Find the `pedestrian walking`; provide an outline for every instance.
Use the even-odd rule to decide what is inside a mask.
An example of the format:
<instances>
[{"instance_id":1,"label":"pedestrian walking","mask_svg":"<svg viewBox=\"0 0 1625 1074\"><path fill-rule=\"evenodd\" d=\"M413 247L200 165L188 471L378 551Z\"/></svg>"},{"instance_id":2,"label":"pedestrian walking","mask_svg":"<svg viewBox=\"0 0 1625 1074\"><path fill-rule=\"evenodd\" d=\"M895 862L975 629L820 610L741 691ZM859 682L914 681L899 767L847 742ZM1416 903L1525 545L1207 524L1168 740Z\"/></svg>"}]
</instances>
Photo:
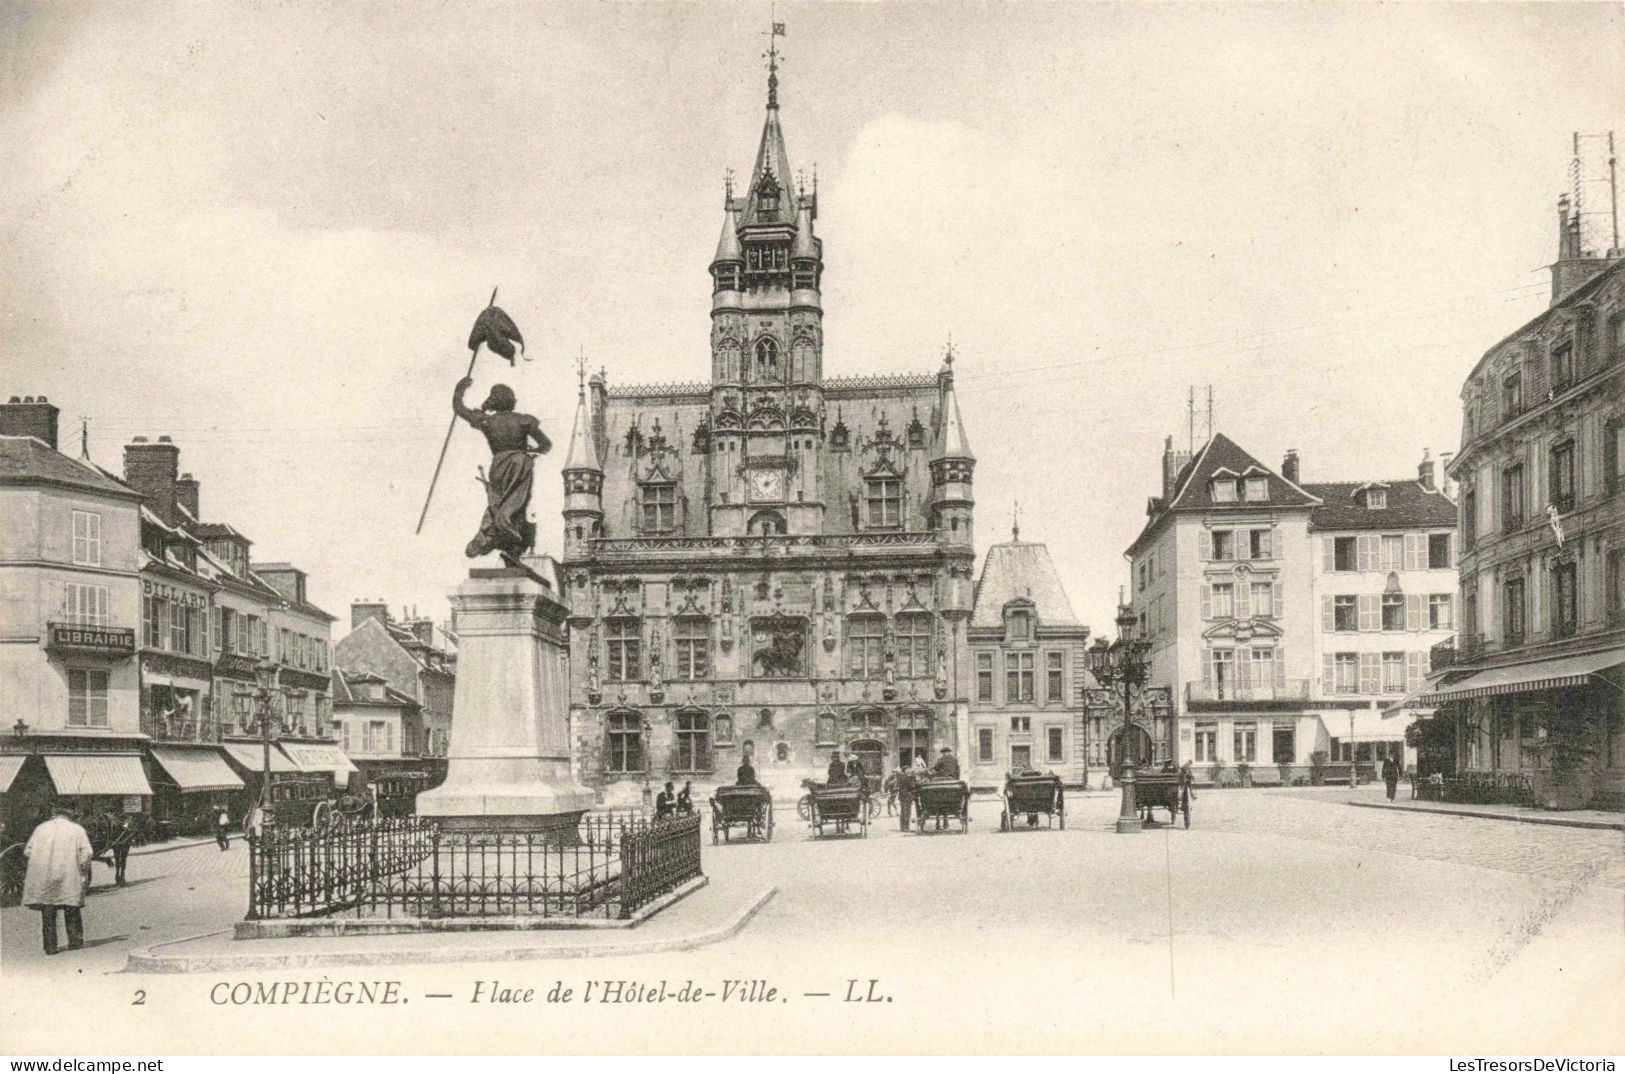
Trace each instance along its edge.
<instances>
[{"instance_id":1,"label":"pedestrian walking","mask_svg":"<svg viewBox=\"0 0 1625 1074\"><path fill-rule=\"evenodd\" d=\"M60 911L65 919L69 951L84 947L82 909L89 886L93 851L87 833L72 817L72 809L60 800L53 808L53 816L35 829L24 848L27 864L22 897L23 904L41 913L43 948L47 955L58 954L57 916Z\"/></svg>"},{"instance_id":2,"label":"pedestrian walking","mask_svg":"<svg viewBox=\"0 0 1625 1074\"><path fill-rule=\"evenodd\" d=\"M897 788L900 822L900 830L906 833L910 828L910 821L913 804L914 790L917 777L913 768L898 772Z\"/></svg>"},{"instance_id":3,"label":"pedestrian walking","mask_svg":"<svg viewBox=\"0 0 1625 1074\"><path fill-rule=\"evenodd\" d=\"M230 820L227 808L223 807L218 811L215 821L215 832L220 851L227 851L230 845L229 836L229 828Z\"/></svg>"},{"instance_id":4,"label":"pedestrian walking","mask_svg":"<svg viewBox=\"0 0 1625 1074\"><path fill-rule=\"evenodd\" d=\"M115 882L118 887L126 886L126 869L129 852L135 841L136 833L134 818L125 814L111 841L110 846L115 874Z\"/></svg>"},{"instance_id":5,"label":"pedestrian walking","mask_svg":"<svg viewBox=\"0 0 1625 1074\"><path fill-rule=\"evenodd\" d=\"M1386 796L1388 801L1395 801L1397 786L1400 776L1400 764L1390 755L1384 759L1381 771L1386 787Z\"/></svg>"}]
</instances>

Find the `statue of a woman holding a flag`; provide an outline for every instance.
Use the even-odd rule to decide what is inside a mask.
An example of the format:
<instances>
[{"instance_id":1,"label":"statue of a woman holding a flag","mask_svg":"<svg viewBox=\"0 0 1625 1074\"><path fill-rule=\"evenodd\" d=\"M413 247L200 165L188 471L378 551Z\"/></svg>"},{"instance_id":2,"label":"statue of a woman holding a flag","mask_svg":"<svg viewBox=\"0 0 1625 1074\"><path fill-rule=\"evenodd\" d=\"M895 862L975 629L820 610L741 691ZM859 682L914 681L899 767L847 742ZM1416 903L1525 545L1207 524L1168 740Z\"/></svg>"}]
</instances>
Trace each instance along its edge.
<instances>
[{"instance_id":1,"label":"statue of a woman holding a flag","mask_svg":"<svg viewBox=\"0 0 1625 1074\"><path fill-rule=\"evenodd\" d=\"M466 555L471 558L495 551L515 558L534 547L535 527L526 519L533 478L533 454L546 454L552 446L533 415L515 412L516 398L511 388L503 384L494 385L478 411L468 408L462 400L473 379L465 376L457 385L452 401L455 413L484 434L494 456L485 482L489 501L477 535L467 546Z\"/></svg>"}]
</instances>

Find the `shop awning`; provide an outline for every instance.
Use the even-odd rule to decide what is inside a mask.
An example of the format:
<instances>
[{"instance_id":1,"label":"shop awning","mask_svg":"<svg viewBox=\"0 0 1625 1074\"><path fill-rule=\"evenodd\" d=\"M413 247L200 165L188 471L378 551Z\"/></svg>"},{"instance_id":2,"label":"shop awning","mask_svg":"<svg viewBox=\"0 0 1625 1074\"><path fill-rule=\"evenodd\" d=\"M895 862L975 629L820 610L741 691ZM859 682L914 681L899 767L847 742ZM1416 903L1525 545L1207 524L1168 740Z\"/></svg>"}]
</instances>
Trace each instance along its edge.
<instances>
[{"instance_id":1,"label":"shop awning","mask_svg":"<svg viewBox=\"0 0 1625 1074\"><path fill-rule=\"evenodd\" d=\"M1625 652L1617 650L1565 657L1559 657L1484 670L1432 694L1438 703L1505 694L1511 694L1582 685L1592 676L1603 670L1620 666L1625 659Z\"/></svg>"},{"instance_id":2,"label":"shop awning","mask_svg":"<svg viewBox=\"0 0 1625 1074\"><path fill-rule=\"evenodd\" d=\"M242 789L245 784L230 768L216 748L188 748L172 746L152 746L149 751L154 759L174 781L183 793L211 791L230 791Z\"/></svg>"},{"instance_id":3,"label":"shop awning","mask_svg":"<svg viewBox=\"0 0 1625 1074\"><path fill-rule=\"evenodd\" d=\"M281 747L299 767L301 771L315 773L331 772L341 782L347 779L349 773L359 771L338 746L328 744L284 743Z\"/></svg>"},{"instance_id":4,"label":"shop awning","mask_svg":"<svg viewBox=\"0 0 1625 1074\"><path fill-rule=\"evenodd\" d=\"M24 756L0 756L0 793L4 793L9 790L10 786L26 760Z\"/></svg>"},{"instance_id":5,"label":"shop awning","mask_svg":"<svg viewBox=\"0 0 1625 1074\"><path fill-rule=\"evenodd\" d=\"M44 758L50 778L58 794L65 796L106 795L129 796L149 796L153 794L137 754L46 754Z\"/></svg>"},{"instance_id":6,"label":"shop awning","mask_svg":"<svg viewBox=\"0 0 1625 1074\"><path fill-rule=\"evenodd\" d=\"M232 760L249 772L258 773L264 770L263 745L250 743L226 743L222 747ZM296 773L302 770L287 757L277 745L273 744L270 751L270 769L273 774Z\"/></svg>"},{"instance_id":7,"label":"shop awning","mask_svg":"<svg viewBox=\"0 0 1625 1074\"><path fill-rule=\"evenodd\" d=\"M1417 709L1433 710L1441 703L1440 694L1463 682L1472 673L1462 672L1448 672L1437 681L1426 685L1390 706L1382 709L1382 718L1387 719L1413 712Z\"/></svg>"}]
</instances>

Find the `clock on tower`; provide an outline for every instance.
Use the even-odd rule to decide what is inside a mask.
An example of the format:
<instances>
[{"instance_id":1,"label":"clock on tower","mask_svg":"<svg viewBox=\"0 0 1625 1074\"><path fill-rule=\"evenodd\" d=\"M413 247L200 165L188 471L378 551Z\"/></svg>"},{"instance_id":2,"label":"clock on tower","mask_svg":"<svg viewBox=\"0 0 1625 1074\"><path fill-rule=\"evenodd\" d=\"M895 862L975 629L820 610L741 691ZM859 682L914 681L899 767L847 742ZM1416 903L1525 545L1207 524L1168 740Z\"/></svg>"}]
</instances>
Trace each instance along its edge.
<instances>
[{"instance_id":1,"label":"clock on tower","mask_svg":"<svg viewBox=\"0 0 1625 1074\"><path fill-rule=\"evenodd\" d=\"M783 470L773 469L760 469L751 472L749 488L752 501L778 501L783 499L784 475Z\"/></svg>"}]
</instances>

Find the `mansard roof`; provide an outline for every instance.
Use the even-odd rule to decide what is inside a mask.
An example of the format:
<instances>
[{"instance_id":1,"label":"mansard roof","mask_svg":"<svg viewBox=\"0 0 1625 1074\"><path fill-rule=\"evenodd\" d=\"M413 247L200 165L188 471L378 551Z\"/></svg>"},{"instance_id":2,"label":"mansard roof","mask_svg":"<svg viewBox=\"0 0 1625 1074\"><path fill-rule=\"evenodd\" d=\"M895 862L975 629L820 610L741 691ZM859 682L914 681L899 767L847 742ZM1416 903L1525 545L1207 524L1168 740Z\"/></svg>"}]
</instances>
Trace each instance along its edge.
<instances>
[{"instance_id":1,"label":"mansard roof","mask_svg":"<svg viewBox=\"0 0 1625 1074\"><path fill-rule=\"evenodd\" d=\"M1031 602L1040 626L1081 628L1046 546L1037 542L1023 542L1018 539L990 546L976 587L971 627L997 628L1002 625L1006 606L1016 600Z\"/></svg>"},{"instance_id":2,"label":"mansard roof","mask_svg":"<svg viewBox=\"0 0 1625 1074\"><path fill-rule=\"evenodd\" d=\"M1402 479L1389 482L1342 482L1309 484L1304 487L1324 502L1310 514L1310 529L1323 531L1381 529L1385 530L1454 527L1457 522L1457 506L1437 488L1424 488L1416 479ZM1386 506L1381 509L1368 509L1358 493L1371 488L1382 488L1386 494Z\"/></svg>"}]
</instances>

